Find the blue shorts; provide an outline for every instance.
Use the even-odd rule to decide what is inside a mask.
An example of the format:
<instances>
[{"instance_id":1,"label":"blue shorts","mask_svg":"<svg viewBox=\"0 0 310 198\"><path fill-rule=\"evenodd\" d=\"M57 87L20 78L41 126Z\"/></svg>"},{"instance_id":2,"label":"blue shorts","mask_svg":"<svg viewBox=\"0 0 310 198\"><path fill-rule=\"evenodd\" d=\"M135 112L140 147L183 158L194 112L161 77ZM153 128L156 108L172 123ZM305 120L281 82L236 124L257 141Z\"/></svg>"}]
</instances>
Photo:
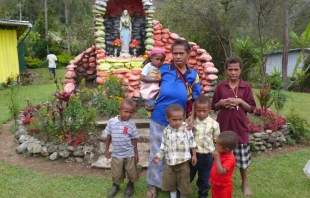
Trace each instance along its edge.
<instances>
[{"instance_id":1,"label":"blue shorts","mask_svg":"<svg viewBox=\"0 0 310 198\"><path fill-rule=\"evenodd\" d=\"M50 73L55 73L55 68L48 68Z\"/></svg>"}]
</instances>

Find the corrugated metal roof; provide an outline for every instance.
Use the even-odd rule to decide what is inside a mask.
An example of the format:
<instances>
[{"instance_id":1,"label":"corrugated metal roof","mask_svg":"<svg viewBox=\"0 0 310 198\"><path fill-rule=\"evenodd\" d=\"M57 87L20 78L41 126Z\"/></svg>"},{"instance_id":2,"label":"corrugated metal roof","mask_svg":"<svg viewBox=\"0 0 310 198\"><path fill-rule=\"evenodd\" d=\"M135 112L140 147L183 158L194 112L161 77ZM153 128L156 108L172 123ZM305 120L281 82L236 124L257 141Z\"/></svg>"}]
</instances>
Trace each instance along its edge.
<instances>
[{"instance_id":1,"label":"corrugated metal roof","mask_svg":"<svg viewBox=\"0 0 310 198\"><path fill-rule=\"evenodd\" d=\"M298 48L294 49L289 49L288 52L299 52L303 49L301 48ZM273 52L269 54L265 54L263 55L268 55L268 56L272 55L281 54L284 52L282 51L276 51L278 52ZM310 48L304 48L305 51L310 51Z\"/></svg>"},{"instance_id":2,"label":"corrugated metal roof","mask_svg":"<svg viewBox=\"0 0 310 198\"><path fill-rule=\"evenodd\" d=\"M16 30L17 34L17 39L21 38L20 37L27 29L32 27L32 25L29 21L25 21L9 20L0 20L0 29L7 30Z\"/></svg>"}]
</instances>

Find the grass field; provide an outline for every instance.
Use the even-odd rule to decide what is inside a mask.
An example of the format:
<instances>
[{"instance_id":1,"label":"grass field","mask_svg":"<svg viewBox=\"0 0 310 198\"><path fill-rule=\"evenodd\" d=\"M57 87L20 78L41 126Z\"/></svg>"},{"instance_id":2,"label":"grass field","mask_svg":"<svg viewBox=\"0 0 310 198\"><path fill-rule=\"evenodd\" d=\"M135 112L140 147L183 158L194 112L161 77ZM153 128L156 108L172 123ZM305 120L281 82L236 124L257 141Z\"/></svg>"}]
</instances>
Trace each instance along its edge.
<instances>
[{"instance_id":1,"label":"grass field","mask_svg":"<svg viewBox=\"0 0 310 198\"><path fill-rule=\"evenodd\" d=\"M100 178L81 176L61 176L45 175L39 174L32 170L5 163L0 160L0 198L19 197L106 197L106 194L112 184L111 178L102 179ZM255 157L249 170L249 184L254 193L253 198L301 198L310 197L310 180L303 174L302 169L309 159L310 154L310 150L308 149L292 153L274 157ZM19 93L16 99L20 105L21 110L26 104L25 98L29 98L34 105L50 98L55 90L55 84L41 84L39 85L23 86L19 87ZM310 94L298 93L288 93L290 97L282 113L288 115L292 108L295 108L298 113L304 117L310 122L309 114L310 110ZM0 91L0 125L11 118L7 107L8 101L8 89ZM144 197L147 190L146 178L142 176L136 186L136 192L133 198L140 198ZM240 177L237 169L234 178L235 189L233 197L243 197L240 188ZM49 78L47 70L39 68L38 72L42 72L43 80ZM158 198L169 197L169 194L160 192ZM121 193L116 197L122 197L125 186L124 183ZM198 197L194 193L189 198ZM196 186L194 191L197 192Z\"/></svg>"},{"instance_id":2,"label":"grass field","mask_svg":"<svg viewBox=\"0 0 310 198\"><path fill-rule=\"evenodd\" d=\"M33 70L37 72L41 75L41 79L40 84L49 84L53 83L53 80L50 80L50 76L49 73L48 68L37 68L39 69L35 69ZM64 79L66 71L67 70L63 67L59 67L61 68L56 68L56 78L62 77L60 78Z\"/></svg>"},{"instance_id":3,"label":"grass field","mask_svg":"<svg viewBox=\"0 0 310 198\"><path fill-rule=\"evenodd\" d=\"M43 175L39 174L32 170L19 167L4 162L0 162L0 198L23 197L23 198L34 197L83 197L105 197L112 184L111 178L101 178L81 176L63 176ZM309 158L310 154L309 149L279 156L273 157L255 157L249 170L249 184L254 193L253 198L303 198L310 197L310 180L304 174L302 170ZM147 191L146 177L141 177L135 186L135 191L134 198L144 198ZM240 177L237 169L234 175L234 198L244 197L241 192ZM158 198L164 198L169 197L169 193L160 192ZM123 184L120 192L117 197L123 197L123 193L126 186ZM187 198L194 198L198 195L194 193ZM193 184L195 192L197 192L195 184Z\"/></svg>"}]
</instances>

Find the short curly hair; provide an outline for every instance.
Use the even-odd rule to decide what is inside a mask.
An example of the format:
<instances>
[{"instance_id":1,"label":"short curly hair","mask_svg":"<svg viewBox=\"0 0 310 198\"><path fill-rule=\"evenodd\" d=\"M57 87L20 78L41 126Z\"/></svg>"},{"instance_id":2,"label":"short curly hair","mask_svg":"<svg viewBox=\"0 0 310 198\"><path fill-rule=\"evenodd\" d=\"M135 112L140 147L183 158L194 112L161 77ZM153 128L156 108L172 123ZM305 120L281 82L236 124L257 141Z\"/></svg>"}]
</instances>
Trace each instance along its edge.
<instances>
[{"instance_id":1,"label":"short curly hair","mask_svg":"<svg viewBox=\"0 0 310 198\"><path fill-rule=\"evenodd\" d=\"M238 63L239 63L240 68L242 71L243 67L243 63L241 58L237 56L232 56L228 58L227 58L225 62L225 70L227 70L229 65L231 64Z\"/></svg>"},{"instance_id":2,"label":"short curly hair","mask_svg":"<svg viewBox=\"0 0 310 198\"><path fill-rule=\"evenodd\" d=\"M238 144L238 138L235 132L231 131L223 131L225 132L221 132L218 137L222 142L222 146L225 148L229 149L231 151L237 148Z\"/></svg>"},{"instance_id":3,"label":"short curly hair","mask_svg":"<svg viewBox=\"0 0 310 198\"><path fill-rule=\"evenodd\" d=\"M172 112L182 112L184 115L184 110L182 106L178 104L173 104L169 105L166 109L166 117L169 118L171 116Z\"/></svg>"}]
</instances>

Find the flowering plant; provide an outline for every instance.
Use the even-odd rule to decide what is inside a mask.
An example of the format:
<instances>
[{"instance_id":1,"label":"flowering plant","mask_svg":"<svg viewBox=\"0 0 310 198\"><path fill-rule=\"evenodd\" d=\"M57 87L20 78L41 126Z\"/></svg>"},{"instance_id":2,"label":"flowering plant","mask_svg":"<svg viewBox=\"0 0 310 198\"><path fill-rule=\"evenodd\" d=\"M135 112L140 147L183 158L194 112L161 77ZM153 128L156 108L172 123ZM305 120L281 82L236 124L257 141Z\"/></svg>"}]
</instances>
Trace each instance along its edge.
<instances>
[{"instance_id":1,"label":"flowering plant","mask_svg":"<svg viewBox=\"0 0 310 198\"><path fill-rule=\"evenodd\" d=\"M133 39L130 44L131 49L132 48L136 48L138 46L139 42L135 39Z\"/></svg>"},{"instance_id":2,"label":"flowering plant","mask_svg":"<svg viewBox=\"0 0 310 198\"><path fill-rule=\"evenodd\" d=\"M115 47L116 48L121 46L121 40L119 39L117 39L112 42L113 47Z\"/></svg>"},{"instance_id":3,"label":"flowering plant","mask_svg":"<svg viewBox=\"0 0 310 198\"><path fill-rule=\"evenodd\" d=\"M288 121L283 117L281 116L276 114L269 109L265 110L261 108L255 108L253 115L249 115L248 118L249 122L248 127L250 132L259 132L267 130L277 131L278 129L282 129L282 126Z\"/></svg>"}]
</instances>

